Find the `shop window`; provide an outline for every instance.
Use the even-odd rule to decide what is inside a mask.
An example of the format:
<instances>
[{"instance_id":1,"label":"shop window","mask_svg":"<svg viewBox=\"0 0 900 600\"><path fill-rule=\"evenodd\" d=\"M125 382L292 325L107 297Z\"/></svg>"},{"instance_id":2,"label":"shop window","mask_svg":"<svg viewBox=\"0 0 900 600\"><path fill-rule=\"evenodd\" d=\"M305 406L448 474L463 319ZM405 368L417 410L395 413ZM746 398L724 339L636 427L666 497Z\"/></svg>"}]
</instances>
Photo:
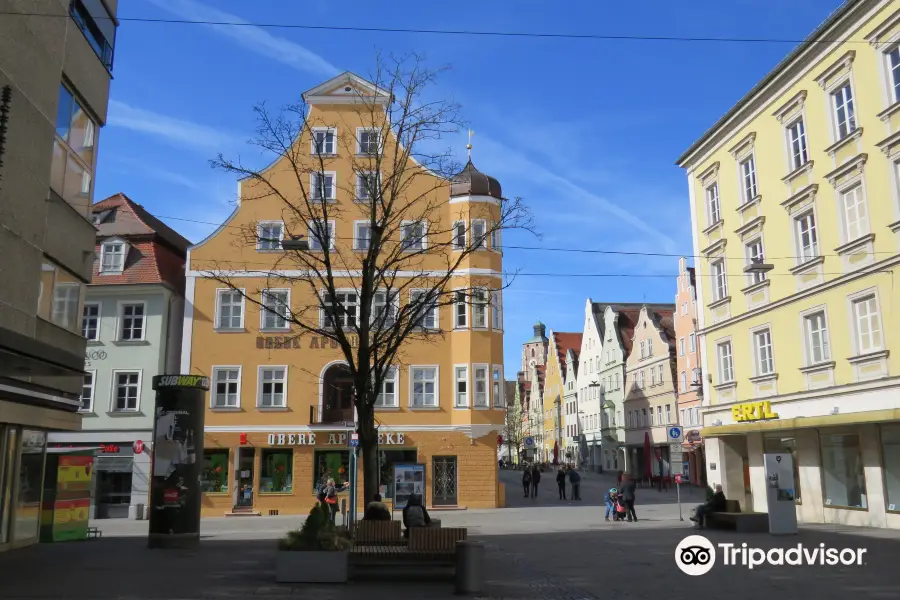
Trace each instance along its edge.
<instances>
[{"instance_id":1,"label":"shop window","mask_svg":"<svg viewBox=\"0 0 900 600\"><path fill-rule=\"evenodd\" d=\"M293 450L262 450L262 470L259 484L261 493L288 493L292 491L292 480Z\"/></svg>"},{"instance_id":2,"label":"shop window","mask_svg":"<svg viewBox=\"0 0 900 600\"><path fill-rule=\"evenodd\" d=\"M329 478L333 479L337 484L348 481L349 477L349 451L345 450L337 451L316 451L314 457L314 462L316 470L316 477L313 482L313 490L314 492L323 487Z\"/></svg>"},{"instance_id":3,"label":"shop window","mask_svg":"<svg viewBox=\"0 0 900 600\"><path fill-rule=\"evenodd\" d=\"M203 466L201 484L203 492L219 493L228 491L229 469L229 449L214 449L212 450L204 450L203 459Z\"/></svg>"},{"instance_id":4,"label":"shop window","mask_svg":"<svg viewBox=\"0 0 900 600\"><path fill-rule=\"evenodd\" d=\"M382 451L379 453L380 475L379 480L380 492L383 498L393 498L395 493L394 470L394 464L408 464L417 462L417 449L410 449L408 450L396 450Z\"/></svg>"},{"instance_id":5,"label":"shop window","mask_svg":"<svg viewBox=\"0 0 900 600\"><path fill-rule=\"evenodd\" d=\"M790 454L792 458L794 485L793 483L795 501L801 501L801 489L798 458L795 441L793 438L784 438L780 436L776 438L764 438L764 452L768 454L772 453L779 454Z\"/></svg>"},{"instance_id":6,"label":"shop window","mask_svg":"<svg viewBox=\"0 0 900 600\"><path fill-rule=\"evenodd\" d=\"M885 483L885 495L888 511L900 511L900 427L893 425L881 427L881 437L884 475Z\"/></svg>"},{"instance_id":7,"label":"shop window","mask_svg":"<svg viewBox=\"0 0 900 600\"><path fill-rule=\"evenodd\" d=\"M19 465L18 495L14 515L13 533L14 541L19 541L38 537L40 518L40 505L43 479L44 457L44 451L46 444L46 433L39 431L22 430L21 453Z\"/></svg>"},{"instance_id":8,"label":"shop window","mask_svg":"<svg viewBox=\"0 0 900 600\"><path fill-rule=\"evenodd\" d=\"M859 436L855 434L824 434L819 436L822 457L825 506L837 507L868 508L861 450Z\"/></svg>"}]
</instances>

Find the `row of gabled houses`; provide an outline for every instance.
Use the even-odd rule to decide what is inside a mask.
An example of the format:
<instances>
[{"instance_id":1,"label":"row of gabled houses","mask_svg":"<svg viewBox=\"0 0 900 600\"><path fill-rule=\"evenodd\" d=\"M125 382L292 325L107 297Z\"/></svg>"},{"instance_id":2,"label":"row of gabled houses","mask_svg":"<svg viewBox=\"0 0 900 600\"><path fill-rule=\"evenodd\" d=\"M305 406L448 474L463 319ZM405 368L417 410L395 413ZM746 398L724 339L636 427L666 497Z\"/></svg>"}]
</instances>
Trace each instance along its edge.
<instances>
[{"instance_id":1,"label":"row of gabled houses","mask_svg":"<svg viewBox=\"0 0 900 600\"><path fill-rule=\"evenodd\" d=\"M694 270L682 259L674 304L599 302L587 298L582 332L550 331L541 321L534 325L533 337L523 344L521 370L517 373L515 410L522 421L521 459L538 462L571 463L591 471L624 471L643 479L682 474L686 480L699 485L705 481L701 419L698 411L702 394L700 350L697 340L696 298ZM682 431L681 441L671 442L667 431L676 424Z\"/></svg>"}]
</instances>

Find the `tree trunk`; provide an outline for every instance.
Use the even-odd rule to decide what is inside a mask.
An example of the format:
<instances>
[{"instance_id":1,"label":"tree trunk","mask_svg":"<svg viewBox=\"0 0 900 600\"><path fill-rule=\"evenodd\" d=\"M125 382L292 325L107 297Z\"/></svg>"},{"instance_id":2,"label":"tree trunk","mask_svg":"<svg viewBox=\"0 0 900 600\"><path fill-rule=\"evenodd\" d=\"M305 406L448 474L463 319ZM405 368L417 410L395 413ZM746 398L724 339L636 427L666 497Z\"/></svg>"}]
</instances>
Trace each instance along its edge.
<instances>
[{"instance_id":1,"label":"tree trunk","mask_svg":"<svg viewBox=\"0 0 900 600\"><path fill-rule=\"evenodd\" d=\"M377 434L374 419L373 408L359 410L359 406L357 410L358 415L359 435L363 467L363 504L365 505L374 500L375 494L379 492L379 468Z\"/></svg>"}]
</instances>

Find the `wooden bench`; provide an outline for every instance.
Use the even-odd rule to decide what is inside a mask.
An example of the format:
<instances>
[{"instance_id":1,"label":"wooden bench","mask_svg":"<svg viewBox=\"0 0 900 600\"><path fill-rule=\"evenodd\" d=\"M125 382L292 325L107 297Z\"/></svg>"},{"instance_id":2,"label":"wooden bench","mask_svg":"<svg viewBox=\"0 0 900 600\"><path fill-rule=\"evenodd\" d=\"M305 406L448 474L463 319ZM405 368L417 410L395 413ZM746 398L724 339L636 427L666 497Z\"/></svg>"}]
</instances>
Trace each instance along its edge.
<instances>
[{"instance_id":1,"label":"wooden bench","mask_svg":"<svg viewBox=\"0 0 900 600\"><path fill-rule=\"evenodd\" d=\"M451 566L455 565L456 543L467 539L467 528L411 528L409 532L408 542L397 545L381 544L354 544L350 551L350 561L353 566L390 566L407 567L425 564Z\"/></svg>"},{"instance_id":2,"label":"wooden bench","mask_svg":"<svg viewBox=\"0 0 900 600\"><path fill-rule=\"evenodd\" d=\"M397 520L385 521L362 520L357 523L354 531L353 538L354 544L362 546L392 546L405 545L401 530L401 522Z\"/></svg>"},{"instance_id":3,"label":"wooden bench","mask_svg":"<svg viewBox=\"0 0 900 600\"><path fill-rule=\"evenodd\" d=\"M102 539L102 532L99 528L95 527L87 527L87 539L91 540Z\"/></svg>"},{"instance_id":4,"label":"wooden bench","mask_svg":"<svg viewBox=\"0 0 900 600\"><path fill-rule=\"evenodd\" d=\"M764 532L768 531L768 514L756 512L742 512L738 500L726 500L725 510L720 512L714 512L705 516L705 527L711 529L724 529L733 530L739 533L745 533Z\"/></svg>"}]
</instances>

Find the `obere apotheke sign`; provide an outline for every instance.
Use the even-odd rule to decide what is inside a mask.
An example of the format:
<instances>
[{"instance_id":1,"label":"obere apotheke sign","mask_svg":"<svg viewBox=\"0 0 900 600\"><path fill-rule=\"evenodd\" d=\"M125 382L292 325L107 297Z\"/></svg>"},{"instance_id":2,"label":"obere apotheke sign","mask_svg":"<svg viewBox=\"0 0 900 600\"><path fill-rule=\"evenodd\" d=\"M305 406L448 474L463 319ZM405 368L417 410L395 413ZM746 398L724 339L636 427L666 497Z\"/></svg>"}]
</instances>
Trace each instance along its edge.
<instances>
[{"instance_id":1,"label":"obere apotheke sign","mask_svg":"<svg viewBox=\"0 0 900 600\"><path fill-rule=\"evenodd\" d=\"M348 433L319 433L311 432L309 433L271 433L267 435L268 445L274 446L315 445L320 442L327 445L340 446L348 446ZM378 445L402 445L406 442L404 433L378 433Z\"/></svg>"}]
</instances>

